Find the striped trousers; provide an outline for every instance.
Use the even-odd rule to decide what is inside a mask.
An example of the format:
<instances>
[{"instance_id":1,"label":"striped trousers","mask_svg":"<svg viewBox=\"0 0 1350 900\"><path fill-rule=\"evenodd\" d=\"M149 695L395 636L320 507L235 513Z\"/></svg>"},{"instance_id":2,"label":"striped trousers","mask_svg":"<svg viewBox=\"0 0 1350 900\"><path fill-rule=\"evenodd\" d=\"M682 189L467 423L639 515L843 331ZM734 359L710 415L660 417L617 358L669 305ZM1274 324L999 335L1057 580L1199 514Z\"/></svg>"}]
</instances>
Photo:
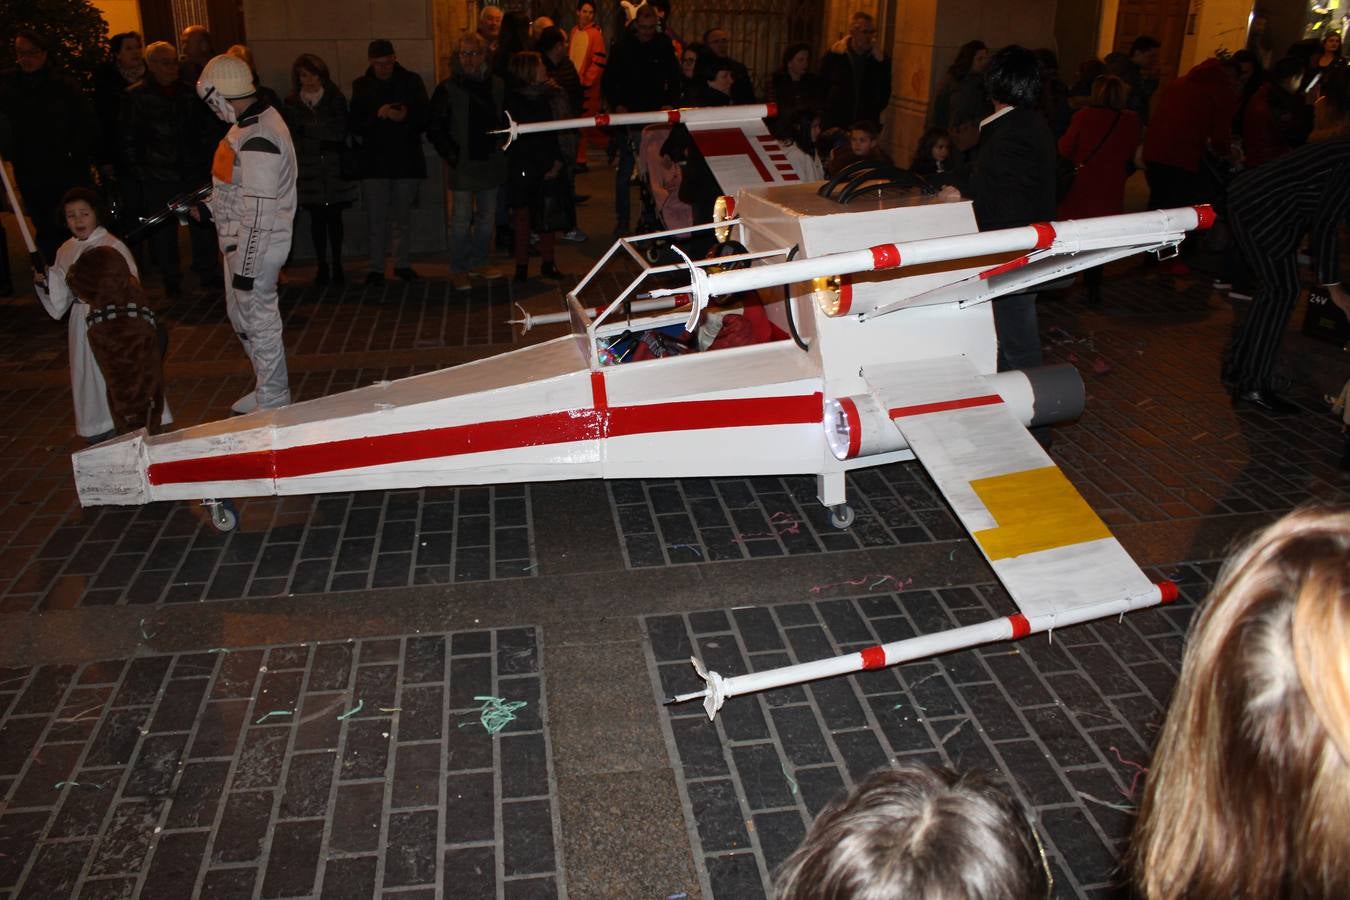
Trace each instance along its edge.
<instances>
[{"instance_id":1,"label":"striped trousers","mask_svg":"<svg viewBox=\"0 0 1350 900\"><path fill-rule=\"evenodd\" d=\"M1254 244L1240 220L1235 217L1229 221L1234 237L1255 280L1255 289L1249 313L1237 332L1228 371L1240 390L1268 390L1271 385L1271 378L1288 320L1301 289L1298 273L1296 252L1273 257Z\"/></svg>"}]
</instances>

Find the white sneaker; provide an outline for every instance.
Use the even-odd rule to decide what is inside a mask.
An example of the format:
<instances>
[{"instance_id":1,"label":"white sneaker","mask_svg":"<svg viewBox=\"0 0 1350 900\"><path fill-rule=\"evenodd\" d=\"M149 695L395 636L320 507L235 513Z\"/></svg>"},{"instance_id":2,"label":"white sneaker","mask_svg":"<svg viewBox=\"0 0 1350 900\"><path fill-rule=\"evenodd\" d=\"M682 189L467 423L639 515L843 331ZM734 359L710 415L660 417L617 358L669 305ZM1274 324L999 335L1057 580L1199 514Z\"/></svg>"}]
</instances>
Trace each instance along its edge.
<instances>
[{"instance_id":1,"label":"white sneaker","mask_svg":"<svg viewBox=\"0 0 1350 900\"><path fill-rule=\"evenodd\" d=\"M237 400L231 407L231 411L236 414L246 414L256 411L258 407L256 391L252 391Z\"/></svg>"},{"instance_id":2,"label":"white sneaker","mask_svg":"<svg viewBox=\"0 0 1350 900\"><path fill-rule=\"evenodd\" d=\"M561 239L570 242L581 243L588 240L588 235L582 229L577 228L561 234Z\"/></svg>"}]
</instances>

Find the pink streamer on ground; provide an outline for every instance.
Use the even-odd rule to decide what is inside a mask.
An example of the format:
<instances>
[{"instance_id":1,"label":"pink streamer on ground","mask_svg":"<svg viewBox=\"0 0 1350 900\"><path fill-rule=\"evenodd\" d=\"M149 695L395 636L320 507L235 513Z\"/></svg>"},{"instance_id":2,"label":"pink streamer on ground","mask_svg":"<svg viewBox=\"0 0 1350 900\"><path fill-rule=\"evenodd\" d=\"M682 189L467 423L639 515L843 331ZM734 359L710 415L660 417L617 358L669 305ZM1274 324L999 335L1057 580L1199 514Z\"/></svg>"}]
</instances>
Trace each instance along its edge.
<instances>
[{"instance_id":1,"label":"pink streamer on ground","mask_svg":"<svg viewBox=\"0 0 1350 900\"><path fill-rule=\"evenodd\" d=\"M1128 792L1122 791L1126 798L1132 800L1134 799L1139 779L1148 773L1148 768L1134 761L1124 758L1115 746L1111 745L1108 749L1113 753L1119 762L1135 769L1135 774L1133 778Z\"/></svg>"},{"instance_id":2,"label":"pink streamer on ground","mask_svg":"<svg viewBox=\"0 0 1350 900\"><path fill-rule=\"evenodd\" d=\"M869 592L882 584L891 583L894 590L902 590L908 585L913 584L913 578L903 579L899 576L884 574L874 574L844 581L812 586L810 593L818 595L828 590L838 587L859 587L867 584Z\"/></svg>"}]
</instances>

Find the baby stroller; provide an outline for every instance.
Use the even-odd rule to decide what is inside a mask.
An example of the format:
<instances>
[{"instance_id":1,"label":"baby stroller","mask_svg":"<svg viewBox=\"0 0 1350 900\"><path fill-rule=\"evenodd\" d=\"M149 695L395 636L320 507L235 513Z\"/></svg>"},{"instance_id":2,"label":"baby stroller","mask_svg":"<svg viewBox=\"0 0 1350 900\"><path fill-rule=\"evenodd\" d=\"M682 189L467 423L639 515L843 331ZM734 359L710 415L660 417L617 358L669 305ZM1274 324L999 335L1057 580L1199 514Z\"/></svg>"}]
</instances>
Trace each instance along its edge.
<instances>
[{"instance_id":1,"label":"baby stroller","mask_svg":"<svg viewBox=\"0 0 1350 900\"><path fill-rule=\"evenodd\" d=\"M637 224L637 233L646 233L688 227L693 224L693 212L690 206L678 197L682 178L682 169L662 154L661 149L671 131L671 126L662 124L644 126L635 151L641 200L641 207ZM647 242L644 252L651 263L656 264L673 261L674 257L669 250L670 240Z\"/></svg>"}]
</instances>

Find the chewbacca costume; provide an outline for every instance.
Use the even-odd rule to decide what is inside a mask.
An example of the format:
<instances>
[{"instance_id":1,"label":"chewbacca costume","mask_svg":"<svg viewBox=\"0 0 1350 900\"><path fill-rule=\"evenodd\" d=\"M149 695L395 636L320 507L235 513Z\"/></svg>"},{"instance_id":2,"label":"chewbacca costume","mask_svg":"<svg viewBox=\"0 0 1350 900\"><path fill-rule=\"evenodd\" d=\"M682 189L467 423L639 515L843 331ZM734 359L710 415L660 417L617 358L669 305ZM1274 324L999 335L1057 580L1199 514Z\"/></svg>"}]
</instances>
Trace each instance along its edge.
<instances>
[{"instance_id":1,"label":"chewbacca costume","mask_svg":"<svg viewBox=\"0 0 1350 900\"><path fill-rule=\"evenodd\" d=\"M77 433L91 442L103 441L117 432L108 404L106 383L88 340L88 304L78 297L67 283L67 274L83 254L95 248L104 247L115 251L125 260L129 271L135 276L136 270L130 252L122 242L99 226L82 240L74 237L67 240L58 251L55 264L47 271L47 291L38 291L39 297L48 313L56 320L68 317L69 360L75 420ZM173 421L166 403L161 423L166 426Z\"/></svg>"},{"instance_id":2,"label":"chewbacca costume","mask_svg":"<svg viewBox=\"0 0 1350 900\"><path fill-rule=\"evenodd\" d=\"M152 434L159 432L164 408L163 346L156 316L148 304L141 286L120 253L111 247L99 246L85 251L65 275L70 289L89 306L87 338L107 386L107 399L115 430L121 435L144 427Z\"/></svg>"}]
</instances>

